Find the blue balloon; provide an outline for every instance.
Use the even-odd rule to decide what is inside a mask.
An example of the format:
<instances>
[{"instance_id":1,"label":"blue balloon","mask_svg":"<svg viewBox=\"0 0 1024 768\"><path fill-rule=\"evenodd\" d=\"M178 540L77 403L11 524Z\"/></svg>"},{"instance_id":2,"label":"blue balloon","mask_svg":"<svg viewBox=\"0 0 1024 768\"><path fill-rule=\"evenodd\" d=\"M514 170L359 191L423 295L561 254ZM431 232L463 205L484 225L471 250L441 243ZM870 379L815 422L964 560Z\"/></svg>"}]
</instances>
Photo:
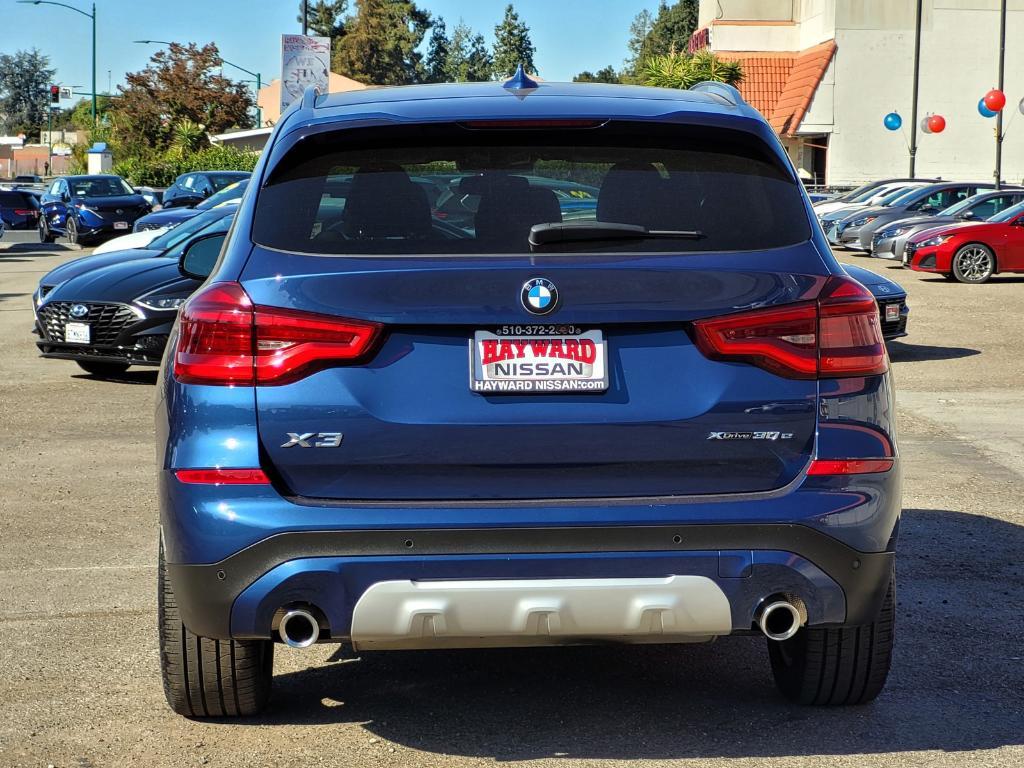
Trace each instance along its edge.
<instances>
[{"instance_id":1,"label":"blue balloon","mask_svg":"<svg viewBox=\"0 0 1024 768\"><path fill-rule=\"evenodd\" d=\"M986 118L991 118L996 116L997 112L990 110L985 104L984 97L978 101L978 111L980 115Z\"/></svg>"},{"instance_id":2,"label":"blue balloon","mask_svg":"<svg viewBox=\"0 0 1024 768\"><path fill-rule=\"evenodd\" d=\"M899 130L902 125L902 118L897 112L890 112L885 116L883 121L884 125L888 130L893 131Z\"/></svg>"}]
</instances>

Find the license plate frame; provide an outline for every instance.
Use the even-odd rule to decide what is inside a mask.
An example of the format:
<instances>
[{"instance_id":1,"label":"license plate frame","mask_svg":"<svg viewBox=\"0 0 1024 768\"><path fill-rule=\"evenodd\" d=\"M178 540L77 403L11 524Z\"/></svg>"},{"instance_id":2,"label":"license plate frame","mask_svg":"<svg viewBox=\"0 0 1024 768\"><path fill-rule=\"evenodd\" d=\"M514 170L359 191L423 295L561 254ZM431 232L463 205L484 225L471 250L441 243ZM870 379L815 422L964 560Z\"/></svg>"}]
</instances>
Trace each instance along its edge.
<instances>
[{"instance_id":1,"label":"license plate frame","mask_svg":"<svg viewBox=\"0 0 1024 768\"><path fill-rule=\"evenodd\" d=\"M514 325L509 333L501 333L506 329L476 330L468 340L469 354L469 387L471 391L482 394L572 394L605 392L609 386L607 341L601 329L570 328L570 332L563 332L561 328L546 326L529 326L520 332L520 327Z\"/></svg>"},{"instance_id":2,"label":"license plate frame","mask_svg":"<svg viewBox=\"0 0 1024 768\"><path fill-rule=\"evenodd\" d=\"M900 308L899 304L891 303L884 306L884 316L885 322L897 322L900 317Z\"/></svg>"},{"instance_id":3,"label":"license plate frame","mask_svg":"<svg viewBox=\"0 0 1024 768\"><path fill-rule=\"evenodd\" d=\"M91 344L91 326L87 323L69 322L65 324L64 333L64 343Z\"/></svg>"},{"instance_id":4,"label":"license plate frame","mask_svg":"<svg viewBox=\"0 0 1024 768\"><path fill-rule=\"evenodd\" d=\"M113 230L128 230L129 226L128 222L124 221L114 221L113 224Z\"/></svg>"}]
</instances>

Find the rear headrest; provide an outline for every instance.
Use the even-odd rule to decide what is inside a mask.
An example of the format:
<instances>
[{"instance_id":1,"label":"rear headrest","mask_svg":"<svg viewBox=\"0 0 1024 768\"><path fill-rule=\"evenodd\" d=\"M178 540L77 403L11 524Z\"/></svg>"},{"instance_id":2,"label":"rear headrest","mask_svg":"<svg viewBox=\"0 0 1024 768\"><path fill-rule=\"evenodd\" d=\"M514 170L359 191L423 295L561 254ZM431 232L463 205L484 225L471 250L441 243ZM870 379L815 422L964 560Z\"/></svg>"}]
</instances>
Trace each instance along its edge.
<instances>
[{"instance_id":1,"label":"rear headrest","mask_svg":"<svg viewBox=\"0 0 1024 768\"><path fill-rule=\"evenodd\" d=\"M652 227L654 223L654 212L663 202L664 187L662 177L658 170L650 163L623 162L615 164L606 174L600 188L597 207L597 220L601 221L631 224Z\"/></svg>"},{"instance_id":2,"label":"rear headrest","mask_svg":"<svg viewBox=\"0 0 1024 768\"><path fill-rule=\"evenodd\" d=\"M430 208L425 192L413 182L402 168L392 163L380 163L370 166L364 166L355 173L342 217L344 235L355 238L392 238L429 237L433 231Z\"/></svg>"}]
</instances>

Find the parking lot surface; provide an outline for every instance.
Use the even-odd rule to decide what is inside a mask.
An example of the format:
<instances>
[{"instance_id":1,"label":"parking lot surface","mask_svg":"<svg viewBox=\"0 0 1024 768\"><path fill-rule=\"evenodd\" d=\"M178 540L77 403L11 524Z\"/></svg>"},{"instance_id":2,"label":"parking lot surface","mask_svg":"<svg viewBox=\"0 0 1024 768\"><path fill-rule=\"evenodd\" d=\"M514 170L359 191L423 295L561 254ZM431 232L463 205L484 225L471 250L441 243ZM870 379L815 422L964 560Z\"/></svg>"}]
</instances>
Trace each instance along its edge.
<instances>
[{"instance_id":1,"label":"parking lot surface","mask_svg":"<svg viewBox=\"0 0 1024 768\"><path fill-rule=\"evenodd\" d=\"M154 498L152 420L155 371L133 368L118 382L93 379L70 362L39 359L33 342L30 294L45 271L82 253L6 241L0 244L0 767L39 766L456 766L525 760L562 766L676 763L685 766L1014 766L1024 764L1024 361L1024 276L998 276L985 286L965 286L861 257L840 258L877 270L907 287L911 306L910 337L890 346L898 388L905 505L899 561L897 652L887 689L874 705L828 711L784 703L771 681L763 639L731 637L707 646L578 648L380 654L356 659L329 645L305 652L278 647L271 712L259 721L193 722L173 715L164 704L158 671L155 573L157 522Z\"/></svg>"}]
</instances>

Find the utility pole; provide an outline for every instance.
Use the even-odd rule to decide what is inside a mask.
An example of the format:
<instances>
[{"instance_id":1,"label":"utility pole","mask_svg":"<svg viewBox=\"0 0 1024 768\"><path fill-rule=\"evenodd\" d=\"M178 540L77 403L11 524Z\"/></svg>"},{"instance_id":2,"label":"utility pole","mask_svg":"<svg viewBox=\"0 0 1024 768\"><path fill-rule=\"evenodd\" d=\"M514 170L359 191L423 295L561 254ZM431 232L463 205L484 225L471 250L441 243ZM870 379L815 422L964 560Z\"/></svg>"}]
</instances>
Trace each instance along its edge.
<instances>
[{"instance_id":1,"label":"utility pole","mask_svg":"<svg viewBox=\"0 0 1024 768\"><path fill-rule=\"evenodd\" d=\"M920 51L922 20L922 8L923 0L917 0L916 7L915 36L912 96L912 113L910 131L909 164L909 178L915 178L916 153L917 149L918 105L920 58Z\"/></svg>"},{"instance_id":2,"label":"utility pole","mask_svg":"<svg viewBox=\"0 0 1024 768\"><path fill-rule=\"evenodd\" d=\"M1004 82L1005 46L1007 10L1007 0L1001 0L1000 11L999 51L998 72L998 90L1003 93ZM996 145L994 182L996 191L1001 189L1001 168L1003 132L1003 108L997 112L995 134Z\"/></svg>"},{"instance_id":3,"label":"utility pole","mask_svg":"<svg viewBox=\"0 0 1024 768\"><path fill-rule=\"evenodd\" d=\"M308 0L303 0L302 7L302 33L305 37L308 33Z\"/></svg>"}]
</instances>

